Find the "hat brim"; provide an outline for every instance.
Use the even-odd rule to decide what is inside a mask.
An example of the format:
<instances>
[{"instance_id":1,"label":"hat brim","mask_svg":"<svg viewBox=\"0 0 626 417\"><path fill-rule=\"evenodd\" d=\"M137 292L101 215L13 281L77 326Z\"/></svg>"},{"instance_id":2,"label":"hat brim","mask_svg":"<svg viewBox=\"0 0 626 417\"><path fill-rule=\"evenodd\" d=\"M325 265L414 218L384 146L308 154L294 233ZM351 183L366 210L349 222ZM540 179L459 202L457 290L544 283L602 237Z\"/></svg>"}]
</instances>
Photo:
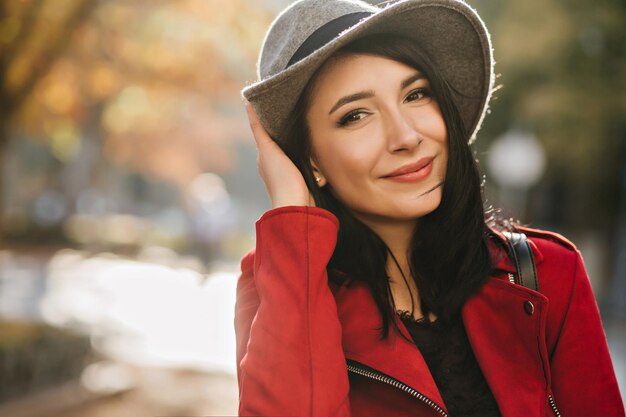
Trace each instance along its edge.
<instances>
[{"instance_id":1,"label":"hat brim","mask_svg":"<svg viewBox=\"0 0 626 417\"><path fill-rule=\"evenodd\" d=\"M481 19L473 9L464 3L451 0L405 0L391 4L344 31L333 40L290 67L272 76L245 87L241 93L253 106L261 122L274 140L280 142L288 119L306 85L317 70L329 57L344 46L361 37L376 34L396 34L415 40L424 50L442 73L444 79L452 86L453 96L461 114L469 141L473 141L485 115L493 87L494 81L492 48L489 35Z\"/></svg>"}]
</instances>

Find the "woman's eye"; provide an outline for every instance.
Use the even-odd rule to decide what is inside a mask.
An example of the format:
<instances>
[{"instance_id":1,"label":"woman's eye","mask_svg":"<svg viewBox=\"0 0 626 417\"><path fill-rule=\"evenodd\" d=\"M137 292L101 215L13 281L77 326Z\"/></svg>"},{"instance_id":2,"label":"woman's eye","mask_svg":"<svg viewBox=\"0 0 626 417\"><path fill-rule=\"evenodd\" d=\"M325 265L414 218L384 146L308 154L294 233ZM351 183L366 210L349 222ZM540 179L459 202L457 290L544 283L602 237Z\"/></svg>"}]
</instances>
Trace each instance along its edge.
<instances>
[{"instance_id":1,"label":"woman's eye","mask_svg":"<svg viewBox=\"0 0 626 417\"><path fill-rule=\"evenodd\" d=\"M419 88L410 92L406 97L405 101L409 102L427 99L431 99L432 95L429 89L425 88Z\"/></svg>"},{"instance_id":2,"label":"woman's eye","mask_svg":"<svg viewBox=\"0 0 626 417\"><path fill-rule=\"evenodd\" d=\"M367 116L367 113L362 110L357 110L352 111L348 113L339 120L338 125L341 126L345 126L349 124L357 122Z\"/></svg>"}]
</instances>

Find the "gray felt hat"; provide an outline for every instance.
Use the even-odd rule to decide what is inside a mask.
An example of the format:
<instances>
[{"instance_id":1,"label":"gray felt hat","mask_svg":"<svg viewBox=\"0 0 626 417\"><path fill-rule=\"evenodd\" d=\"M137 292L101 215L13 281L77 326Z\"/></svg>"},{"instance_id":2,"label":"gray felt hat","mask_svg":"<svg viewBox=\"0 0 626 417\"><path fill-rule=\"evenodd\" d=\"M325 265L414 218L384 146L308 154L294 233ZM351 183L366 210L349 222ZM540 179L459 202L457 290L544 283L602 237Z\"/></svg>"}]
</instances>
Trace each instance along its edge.
<instances>
[{"instance_id":1,"label":"gray felt hat","mask_svg":"<svg viewBox=\"0 0 626 417\"><path fill-rule=\"evenodd\" d=\"M485 114L494 84L493 57L489 34L479 15L465 2L458 0L401 0L380 8L358 0L299 0L290 5L274 20L265 37L258 63L258 81L244 88L241 93L253 106L266 130L275 140L280 141L287 120L301 93L318 68L334 53L355 39L374 34L397 34L414 40L425 50L452 88L454 97L467 130L468 140L473 141Z\"/></svg>"}]
</instances>

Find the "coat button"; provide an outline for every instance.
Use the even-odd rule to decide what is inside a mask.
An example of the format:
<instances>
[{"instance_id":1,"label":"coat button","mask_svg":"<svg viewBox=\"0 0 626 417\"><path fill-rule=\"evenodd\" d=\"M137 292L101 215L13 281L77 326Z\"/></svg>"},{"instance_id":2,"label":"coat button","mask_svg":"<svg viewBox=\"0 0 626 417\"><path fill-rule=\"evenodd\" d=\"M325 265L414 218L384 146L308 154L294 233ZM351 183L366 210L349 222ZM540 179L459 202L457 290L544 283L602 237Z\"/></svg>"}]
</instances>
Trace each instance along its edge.
<instances>
[{"instance_id":1,"label":"coat button","mask_svg":"<svg viewBox=\"0 0 626 417\"><path fill-rule=\"evenodd\" d=\"M529 315L533 315L534 311L534 306L532 302L528 300L527 299L524 303L524 308L525 312Z\"/></svg>"}]
</instances>

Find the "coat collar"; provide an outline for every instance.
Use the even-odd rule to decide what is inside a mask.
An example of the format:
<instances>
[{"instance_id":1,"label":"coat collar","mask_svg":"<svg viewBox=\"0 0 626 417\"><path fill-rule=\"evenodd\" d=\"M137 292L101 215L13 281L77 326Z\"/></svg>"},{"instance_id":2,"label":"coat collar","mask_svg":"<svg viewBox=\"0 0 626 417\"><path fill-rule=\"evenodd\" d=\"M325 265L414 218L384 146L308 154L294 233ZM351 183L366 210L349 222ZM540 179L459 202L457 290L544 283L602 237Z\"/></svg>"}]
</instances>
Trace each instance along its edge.
<instances>
[{"instance_id":1,"label":"coat collar","mask_svg":"<svg viewBox=\"0 0 626 417\"><path fill-rule=\"evenodd\" d=\"M501 232L491 228L491 230L495 239L488 239L487 244L495 269L507 272L516 273L516 268L514 262L512 262L508 254L507 245L507 240ZM530 239L528 239L536 266L543 262L543 255L535 243ZM521 229L522 233L525 229Z\"/></svg>"}]
</instances>

